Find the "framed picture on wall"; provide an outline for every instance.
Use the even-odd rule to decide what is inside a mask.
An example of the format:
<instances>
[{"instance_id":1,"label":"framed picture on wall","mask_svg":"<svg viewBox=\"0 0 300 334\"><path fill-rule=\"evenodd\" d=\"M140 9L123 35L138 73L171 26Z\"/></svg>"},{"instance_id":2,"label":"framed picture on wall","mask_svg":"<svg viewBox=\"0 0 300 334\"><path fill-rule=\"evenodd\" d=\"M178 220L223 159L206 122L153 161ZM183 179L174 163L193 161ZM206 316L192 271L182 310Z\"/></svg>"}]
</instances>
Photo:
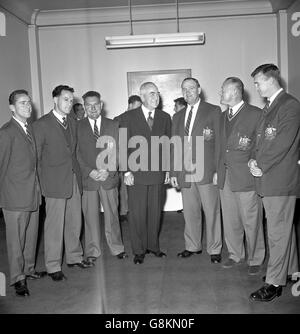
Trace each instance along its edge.
<instances>
[{"instance_id":1,"label":"framed picture on wall","mask_svg":"<svg viewBox=\"0 0 300 334\"><path fill-rule=\"evenodd\" d=\"M172 116L174 113L174 99L182 96L181 88L181 84L184 79L191 76L191 69L179 69L177 70L166 70L150 71L128 72L127 75L128 92L128 96L133 95L139 95L139 89L142 83L147 82L154 82L158 88L160 95L160 108Z\"/></svg>"}]
</instances>

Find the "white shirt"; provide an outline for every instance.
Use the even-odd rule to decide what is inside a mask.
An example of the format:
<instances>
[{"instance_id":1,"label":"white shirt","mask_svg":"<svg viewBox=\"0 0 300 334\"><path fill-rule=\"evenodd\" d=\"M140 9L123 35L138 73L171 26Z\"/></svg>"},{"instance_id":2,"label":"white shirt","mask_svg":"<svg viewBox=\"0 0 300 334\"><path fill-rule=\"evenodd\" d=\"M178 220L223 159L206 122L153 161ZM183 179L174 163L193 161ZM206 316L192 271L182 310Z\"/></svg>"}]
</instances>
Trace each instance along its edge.
<instances>
[{"instance_id":1,"label":"white shirt","mask_svg":"<svg viewBox=\"0 0 300 334\"><path fill-rule=\"evenodd\" d=\"M242 101L241 101L237 104L235 106L231 107L233 116L235 116L235 114L239 112L244 103L243 99Z\"/></svg>"},{"instance_id":2,"label":"white shirt","mask_svg":"<svg viewBox=\"0 0 300 334\"><path fill-rule=\"evenodd\" d=\"M12 116L14 120L18 122L23 129L25 133L26 134L27 134L27 130L25 125L27 125L27 123L28 122L24 123L16 118L15 116Z\"/></svg>"},{"instance_id":3,"label":"white shirt","mask_svg":"<svg viewBox=\"0 0 300 334\"><path fill-rule=\"evenodd\" d=\"M55 117L62 123L64 122L63 118L67 119L67 115L63 115L63 116L59 114L59 113L54 110L56 109L54 109L52 110Z\"/></svg>"},{"instance_id":4,"label":"white shirt","mask_svg":"<svg viewBox=\"0 0 300 334\"><path fill-rule=\"evenodd\" d=\"M199 99L199 100L193 107L192 116L189 128L189 133L188 138L190 139L191 134L193 127L193 126L196 116L199 105L201 101L201 99ZM189 113L191 109L191 107L192 106L188 105L186 110L185 117L185 127L187 122L187 121Z\"/></svg>"},{"instance_id":5,"label":"white shirt","mask_svg":"<svg viewBox=\"0 0 300 334\"><path fill-rule=\"evenodd\" d=\"M270 106L272 104L275 99L281 92L282 90L283 92L283 88L281 88L276 92L269 98L268 97L269 105Z\"/></svg>"},{"instance_id":6,"label":"white shirt","mask_svg":"<svg viewBox=\"0 0 300 334\"><path fill-rule=\"evenodd\" d=\"M142 108L142 110L144 114L146 120L148 119L150 110L143 105L141 106ZM155 110L155 109L151 110L151 116L154 120Z\"/></svg>"},{"instance_id":7,"label":"white shirt","mask_svg":"<svg viewBox=\"0 0 300 334\"><path fill-rule=\"evenodd\" d=\"M101 120L101 114L96 121L96 122L98 129L99 134L100 134ZM93 133L94 131L94 126L95 120L88 117L89 122L91 126Z\"/></svg>"}]
</instances>

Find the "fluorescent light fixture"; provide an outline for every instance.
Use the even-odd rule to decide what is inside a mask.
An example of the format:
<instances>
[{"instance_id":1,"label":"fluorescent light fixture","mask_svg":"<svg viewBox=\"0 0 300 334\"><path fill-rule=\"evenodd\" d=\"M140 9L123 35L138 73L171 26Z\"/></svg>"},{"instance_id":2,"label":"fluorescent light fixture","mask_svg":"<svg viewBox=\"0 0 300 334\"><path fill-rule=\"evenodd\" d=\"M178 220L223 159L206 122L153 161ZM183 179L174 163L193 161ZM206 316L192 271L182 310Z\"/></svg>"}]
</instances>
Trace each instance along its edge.
<instances>
[{"instance_id":1,"label":"fluorescent light fixture","mask_svg":"<svg viewBox=\"0 0 300 334\"><path fill-rule=\"evenodd\" d=\"M117 36L105 37L106 45L106 49L128 48L147 47L160 46L187 45L204 44L205 40L205 33L197 33L192 32L188 33L175 33L163 34L141 35Z\"/></svg>"}]
</instances>

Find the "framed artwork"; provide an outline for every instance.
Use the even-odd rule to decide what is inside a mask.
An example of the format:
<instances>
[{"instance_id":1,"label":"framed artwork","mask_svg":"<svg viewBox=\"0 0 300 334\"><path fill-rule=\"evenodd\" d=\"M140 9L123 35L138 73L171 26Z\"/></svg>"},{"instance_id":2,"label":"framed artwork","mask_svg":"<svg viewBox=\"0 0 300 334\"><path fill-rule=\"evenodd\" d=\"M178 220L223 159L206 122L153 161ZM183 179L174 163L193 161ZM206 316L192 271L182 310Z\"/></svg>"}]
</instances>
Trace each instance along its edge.
<instances>
[{"instance_id":1,"label":"framed artwork","mask_svg":"<svg viewBox=\"0 0 300 334\"><path fill-rule=\"evenodd\" d=\"M142 83L150 81L156 84L159 90L160 94L160 108L172 116L174 113L174 99L182 96L181 88L181 84L184 79L191 76L191 69L179 69L177 70L168 70L150 71L128 72L127 75L128 92L128 96L133 95L139 95L139 89Z\"/></svg>"}]
</instances>

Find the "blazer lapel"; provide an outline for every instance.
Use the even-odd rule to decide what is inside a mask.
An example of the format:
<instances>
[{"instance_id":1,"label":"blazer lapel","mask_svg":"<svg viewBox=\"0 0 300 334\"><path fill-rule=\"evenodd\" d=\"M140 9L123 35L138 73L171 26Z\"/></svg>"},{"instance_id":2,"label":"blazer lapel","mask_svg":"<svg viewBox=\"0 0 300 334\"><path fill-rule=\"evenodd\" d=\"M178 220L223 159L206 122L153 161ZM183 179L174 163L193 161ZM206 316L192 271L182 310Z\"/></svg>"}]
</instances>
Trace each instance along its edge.
<instances>
[{"instance_id":1,"label":"blazer lapel","mask_svg":"<svg viewBox=\"0 0 300 334\"><path fill-rule=\"evenodd\" d=\"M59 124L59 119L58 121L54 114L52 110L49 114L50 118L50 120L52 124L57 130L57 131L62 138L65 142L66 143L68 148L72 151L71 147L68 146L68 143L65 135L63 131L64 131L63 127ZM70 126L70 122L68 122L69 127Z\"/></svg>"},{"instance_id":2,"label":"blazer lapel","mask_svg":"<svg viewBox=\"0 0 300 334\"><path fill-rule=\"evenodd\" d=\"M33 142L30 141L25 132L19 123L12 118L11 121L11 122L16 129L22 136L23 137L25 142L28 143L28 147L30 147L30 150L34 156L35 158L36 154L36 151L34 139L33 137ZM29 126L29 131L31 131L31 135L33 133L32 130L31 126Z\"/></svg>"}]
</instances>

